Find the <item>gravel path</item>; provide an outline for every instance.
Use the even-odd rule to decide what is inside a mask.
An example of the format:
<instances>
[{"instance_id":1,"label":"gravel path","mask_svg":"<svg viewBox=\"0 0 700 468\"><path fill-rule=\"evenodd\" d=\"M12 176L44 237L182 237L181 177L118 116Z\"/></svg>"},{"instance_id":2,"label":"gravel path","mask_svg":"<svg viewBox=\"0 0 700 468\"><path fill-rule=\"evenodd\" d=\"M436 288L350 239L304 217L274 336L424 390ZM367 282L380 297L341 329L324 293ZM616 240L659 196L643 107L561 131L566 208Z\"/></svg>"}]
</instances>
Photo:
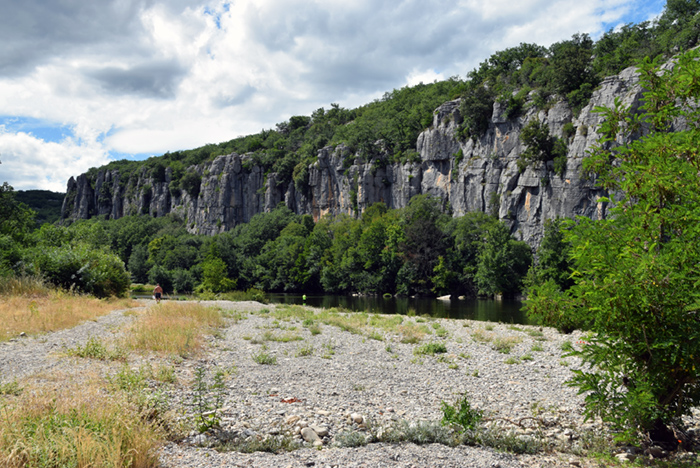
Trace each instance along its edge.
<instances>
[{"instance_id":1,"label":"gravel path","mask_svg":"<svg viewBox=\"0 0 700 468\"><path fill-rule=\"evenodd\" d=\"M241 319L229 319L228 326L210 340L206 351L195 358L181 359L148 356L149 362L160 360L174 366L178 384L166 386L170 401L185 421L191 419L192 383L195 368L205 367L211 377L215 369L226 370L227 376L220 431L199 434L194 431L177 443L168 443L161 451L161 462L164 467L366 467L535 467L594 466L593 462L571 455L584 436L601 431L600 426L582 422L583 397L564 384L580 363L574 358L562 358L562 347L579 346L584 337L579 333L564 336L552 329L461 320L404 317L404 324L425 325L431 334L417 344L403 344L395 330L388 332L375 328L358 334L330 325L318 324L314 334L300 321L274 318L275 306L249 302L212 301L204 303L239 313ZM562 450L536 455L508 455L488 448L460 446L372 443L357 447L347 446L349 438L375 436L403 424L408 427L439 421L442 417L441 401L453 403L466 394L473 407L482 410L493 429L514 434L520 440L536 438ZM89 365L90 359L65 358L60 349L85 344L90 337L116 337L137 314L116 311L91 323L36 338L19 338L0 345L0 375L2 379L25 378L41 372ZM271 439L290 439L303 447L283 454L264 453L218 452L208 447L220 440L238 443ZM447 352L433 355L415 354L420 345L433 342L446 344ZM253 358L264 354L276 364L258 364ZM130 355L129 364L137 367L145 357ZM498 351L498 343L511 345L509 354Z\"/></svg>"}]
</instances>

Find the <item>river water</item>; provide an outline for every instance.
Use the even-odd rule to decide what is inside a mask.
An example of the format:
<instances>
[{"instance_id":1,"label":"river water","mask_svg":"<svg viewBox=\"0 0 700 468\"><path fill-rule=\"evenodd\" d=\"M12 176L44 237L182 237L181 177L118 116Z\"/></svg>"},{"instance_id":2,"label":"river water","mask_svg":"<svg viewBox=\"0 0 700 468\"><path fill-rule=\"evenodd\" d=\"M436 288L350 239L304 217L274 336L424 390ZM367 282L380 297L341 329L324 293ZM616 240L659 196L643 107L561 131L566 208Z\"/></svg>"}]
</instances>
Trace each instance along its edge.
<instances>
[{"instance_id":1,"label":"river water","mask_svg":"<svg viewBox=\"0 0 700 468\"><path fill-rule=\"evenodd\" d=\"M496 300L478 299L456 300L440 300L432 298L398 298L394 297L386 298L379 296L344 296L322 295L307 295L305 302L302 295L292 294L268 294L267 298L271 303L294 304L323 308L331 308L335 307L364 312L409 315L427 315L439 318L468 319L474 320L520 324L528 324L527 316L522 310L522 302L513 300Z\"/></svg>"}]
</instances>

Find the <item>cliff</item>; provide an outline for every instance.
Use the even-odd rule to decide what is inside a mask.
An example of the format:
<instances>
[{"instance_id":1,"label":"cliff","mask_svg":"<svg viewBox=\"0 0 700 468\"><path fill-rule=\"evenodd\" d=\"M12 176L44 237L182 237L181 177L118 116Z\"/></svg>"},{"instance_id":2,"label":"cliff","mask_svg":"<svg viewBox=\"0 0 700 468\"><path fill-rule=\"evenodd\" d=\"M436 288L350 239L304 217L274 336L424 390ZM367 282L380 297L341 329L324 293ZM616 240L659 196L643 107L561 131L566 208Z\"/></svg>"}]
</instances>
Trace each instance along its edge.
<instances>
[{"instance_id":1,"label":"cliff","mask_svg":"<svg viewBox=\"0 0 700 468\"><path fill-rule=\"evenodd\" d=\"M496 102L488 129L480 139L459 139L456 131L461 121L459 100L446 102L435 110L432 125L420 134L416 146L421 161L381 165L379 158L364 163L342 146L324 148L318 152L317 160L308 166L308 183L300 187L292 182L279 186L276 173L266 173L249 155L229 154L191 168L202 177L198 195L194 198L185 190L169 191L172 174L170 168L158 179L144 169L124 181L117 170L100 170L93 178L85 174L69 180L62 210L62 219L83 219L103 214L113 218L136 214L159 216L174 213L187 221L188 230L194 233L215 234L250 220L257 213L270 211L281 201L298 214L312 214L315 220L327 214L357 214L376 202L383 202L390 208L403 208L414 195L427 193L441 198L455 217L474 211L494 213L509 224L514 234L534 246L540 243L545 219L580 215L597 219L605 217L606 205L598 200L604 195L582 171L582 160L597 139L596 129L602 118L592 111L595 106L612 105L616 97L634 105L639 103L641 92L634 69L630 68L618 75L606 78L594 93L588 105L576 117L564 101L552 101L546 110L538 110L531 106L517 118L506 119L504 105ZM531 164L523 170L518 163L525 146L521 140L522 129L533 120L547 123L552 135L568 143L565 170L557 175L552 162Z\"/></svg>"}]
</instances>

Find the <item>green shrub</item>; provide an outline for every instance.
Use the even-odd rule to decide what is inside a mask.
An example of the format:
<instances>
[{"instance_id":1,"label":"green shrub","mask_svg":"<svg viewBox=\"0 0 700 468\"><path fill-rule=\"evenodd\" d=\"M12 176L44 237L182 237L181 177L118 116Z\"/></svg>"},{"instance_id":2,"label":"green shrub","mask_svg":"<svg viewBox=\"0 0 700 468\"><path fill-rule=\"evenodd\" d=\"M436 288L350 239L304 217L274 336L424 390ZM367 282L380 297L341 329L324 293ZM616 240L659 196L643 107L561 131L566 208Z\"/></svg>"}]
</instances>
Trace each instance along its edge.
<instances>
[{"instance_id":1,"label":"green shrub","mask_svg":"<svg viewBox=\"0 0 700 468\"><path fill-rule=\"evenodd\" d=\"M483 412L472 408L470 404L465 394L465 396L452 405L442 401L441 406L443 414L442 423L444 425L454 425L460 427L460 431L471 430L475 430L483 418Z\"/></svg>"}]
</instances>

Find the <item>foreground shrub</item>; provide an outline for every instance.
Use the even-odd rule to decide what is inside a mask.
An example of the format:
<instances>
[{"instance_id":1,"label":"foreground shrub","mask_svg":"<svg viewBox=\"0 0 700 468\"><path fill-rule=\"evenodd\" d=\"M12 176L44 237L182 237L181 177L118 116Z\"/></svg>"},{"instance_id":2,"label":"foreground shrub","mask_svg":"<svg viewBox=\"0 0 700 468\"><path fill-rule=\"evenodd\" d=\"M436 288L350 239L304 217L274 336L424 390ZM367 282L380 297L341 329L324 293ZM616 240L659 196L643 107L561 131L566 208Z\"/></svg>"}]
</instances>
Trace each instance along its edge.
<instances>
[{"instance_id":1,"label":"foreground shrub","mask_svg":"<svg viewBox=\"0 0 700 468\"><path fill-rule=\"evenodd\" d=\"M598 416L618 429L621 439L665 443L675 447L684 432L674 430L683 426L682 418L700 403L700 272L697 267L700 261L700 193L697 189L700 158L698 151L700 116L696 107L700 92L700 51L694 50L677 58L674 67L665 69L648 61L640 65L641 85L645 90L642 116L617 100L614 108L598 109L606 117L600 129L601 141L585 162L586 169L597 174L604 188L619 195L609 219L597 221L581 218L566 231L565 239L571 246L573 288L561 293L550 283L536 291L528 305L529 314L552 326L576 324L589 327L596 333L582 349L570 353L580 356L590 367L577 371L571 383L586 395L586 413L588 417ZM614 142L629 141L640 134L644 136L623 146L614 146ZM672 131L679 120L688 131Z\"/></svg>"}]
</instances>

